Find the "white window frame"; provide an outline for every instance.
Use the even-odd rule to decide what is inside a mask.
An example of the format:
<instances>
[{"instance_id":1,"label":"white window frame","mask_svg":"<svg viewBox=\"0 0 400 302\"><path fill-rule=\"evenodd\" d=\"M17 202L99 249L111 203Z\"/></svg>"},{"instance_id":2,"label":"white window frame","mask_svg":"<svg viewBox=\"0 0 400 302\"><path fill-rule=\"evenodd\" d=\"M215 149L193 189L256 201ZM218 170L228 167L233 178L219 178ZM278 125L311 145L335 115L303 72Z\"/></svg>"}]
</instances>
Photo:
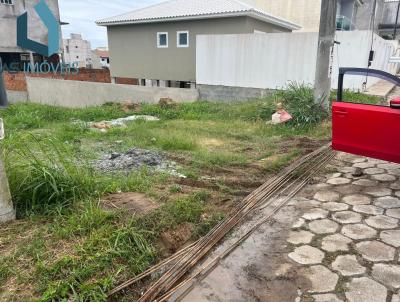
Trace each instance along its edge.
<instances>
[{"instance_id":1,"label":"white window frame","mask_svg":"<svg viewBox=\"0 0 400 302\"><path fill-rule=\"evenodd\" d=\"M14 5L14 1L12 0L0 0L0 4L10 5Z\"/></svg>"},{"instance_id":2,"label":"white window frame","mask_svg":"<svg viewBox=\"0 0 400 302\"><path fill-rule=\"evenodd\" d=\"M189 31L177 31L177 47L180 48L188 48L190 43L190 38ZM185 45L181 45L180 42L180 34L187 34L187 44Z\"/></svg>"},{"instance_id":3,"label":"white window frame","mask_svg":"<svg viewBox=\"0 0 400 302\"><path fill-rule=\"evenodd\" d=\"M169 43L169 39L168 32L157 32L157 48L168 48ZM160 45L160 36L162 35L166 35L166 45Z\"/></svg>"}]
</instances>

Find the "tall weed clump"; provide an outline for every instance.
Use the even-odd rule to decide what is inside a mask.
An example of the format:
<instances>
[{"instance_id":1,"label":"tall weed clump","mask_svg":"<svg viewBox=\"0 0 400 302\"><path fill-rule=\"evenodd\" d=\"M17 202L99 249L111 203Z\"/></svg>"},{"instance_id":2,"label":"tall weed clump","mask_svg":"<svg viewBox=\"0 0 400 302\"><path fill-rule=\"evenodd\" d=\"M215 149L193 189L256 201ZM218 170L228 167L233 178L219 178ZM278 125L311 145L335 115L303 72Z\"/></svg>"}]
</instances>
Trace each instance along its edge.
<instances>
[{"instance_id":1,"label":"tall weed clump","mask_svg":"<svg viewBox=\"0 0 400 302\"><path fill-rule=\"evenodd\" d=\"M300 125L314 124L318 123L327 118L329 114L324 108L322 103L326 100L322 99L319 103L314 102L314 97L313 88L310 86L293 82L288 85L286 90L279 91L276 96L279 101L283 103L284 107L293 117L292 123Z\"/></svg>"},{"instance_id":2,"label":"tall weed clump","mask_svg":"<svg viewBox=\"0 0 400 302\"><path fill-rule=\"evenodd\" d=\"M45 213L55 207L59 207L63 208L78 200L93 197L97 192L96 178L93 171L84 163L77 163L75 157L61 143L48 139L40 140L34 137L28 137L15 143L11 146L6 147L5 157L10 189L15 207L19 216L24 216L31 213Z\"/></svg>"}]
</instances>

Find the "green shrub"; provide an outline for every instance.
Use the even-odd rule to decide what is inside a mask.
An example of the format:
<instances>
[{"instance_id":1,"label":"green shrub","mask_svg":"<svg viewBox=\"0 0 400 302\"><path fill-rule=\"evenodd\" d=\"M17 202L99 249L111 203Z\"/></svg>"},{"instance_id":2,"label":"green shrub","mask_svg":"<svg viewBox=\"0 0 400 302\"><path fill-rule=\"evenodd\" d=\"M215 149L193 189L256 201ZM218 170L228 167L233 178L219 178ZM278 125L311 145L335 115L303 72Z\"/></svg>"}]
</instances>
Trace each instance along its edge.
<instances>
[{"instance_id":1,"label":"green shrub","mask_svg":"<svg viewBox=\"0 0 400 302\"><path fill-rule=\"evenodd\" d=\"M320 122L328 117L328 112L323 108L322 103L324 100L321 101L321 103L316 103L314 100L313 88L309 86L293 82L288 85L286 90L279 91L276 96L283 103L284 107L293 117L292 123L299 124L299 125L306 124L314 124Z\"/></svg>"}]
</instances>

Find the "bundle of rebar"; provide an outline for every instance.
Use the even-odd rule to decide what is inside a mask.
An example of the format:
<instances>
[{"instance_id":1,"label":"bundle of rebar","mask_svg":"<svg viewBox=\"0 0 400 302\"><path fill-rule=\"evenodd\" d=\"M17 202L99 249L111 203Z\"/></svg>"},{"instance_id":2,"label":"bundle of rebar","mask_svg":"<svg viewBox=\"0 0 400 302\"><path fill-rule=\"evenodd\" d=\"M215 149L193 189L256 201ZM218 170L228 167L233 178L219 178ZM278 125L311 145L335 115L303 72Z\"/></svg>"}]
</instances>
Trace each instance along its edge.
<instances>
[{"instance_id":1,"label":"bundle of rebar","mask_svg":"<svg viewBox=\"0 0 400 302\"><path fill-rule=\"evenodd\" d=\"M230 217L222 221L217 225L205 236L198 241L182 250L173 256L148 271L121 285L108 294L112 295L158 270L168 264L174 263L144 294L138 302L165 301L185 286L193 286L194 280L206 276L218 263L222 259L228 255L257 229L266 222L316 175L334 156L334 152L331 149L329 144L305 156L288 167L247 196ZM263 210L268 207L267 213L258 221L242 236L233 244L223 252L198 270L191 276L187 276L190 271L204 259L207 254L235 227L251 214L257 211Z\"/></svg>"}]
</instances>

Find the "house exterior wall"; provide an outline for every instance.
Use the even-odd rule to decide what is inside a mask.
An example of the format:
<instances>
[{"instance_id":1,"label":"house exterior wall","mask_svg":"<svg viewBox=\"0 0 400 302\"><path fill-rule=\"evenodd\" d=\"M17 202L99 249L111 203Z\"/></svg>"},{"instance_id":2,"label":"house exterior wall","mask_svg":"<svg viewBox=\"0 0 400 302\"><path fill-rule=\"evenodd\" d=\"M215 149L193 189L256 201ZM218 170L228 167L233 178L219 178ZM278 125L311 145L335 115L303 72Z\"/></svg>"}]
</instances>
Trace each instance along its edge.
<instances>
[{"instance_id":1,"label":"house exterior wall","mask_svg":"<svg viewBox=\"0 0 400 302\"><path fill-rule=\"evenodd\" d=\"M20 53L25 51L17 46L17 17L27 11L28 13L28 36L35 41L42 43L47 43L47 29L44 25L39 17L36 13L33 7L39 1L35 0L15 0L13 5L0 4L0 52L15 53ZM45 0L51 10L58 20L60 19L58 0ZM60 49L61 47L61 39L60 41Z\"/></svg>"},{"instance_id":2,"label":"house exterior wall","mask_svg":"<svg viewBox=\"0 0 400 302\"><path fill-rule=\"evenodd\" d=\"M152 24L122 25L108 27L108 31L111 77L117 77L151 79L181 81L190 81L195 82L196 78L196 36L200 34L229 34L254 33L255 30L265 32L287 32L287 29L255 20L247 17L237 17L233 18L225 18L171 22ZM185 48L177 48L177 31L189 31L189 47ZM168 32L168 48L157 48L157 32Z\"/></svg>"},{"instance_id":3,"label":"house exterior wall","mask_svg":"<svg viewBox=\"0 0 400 302\"><path fill-rule=\"evenodd\" d=\"M321 0L242 0L242 1L254 6L274 15L295 22L303 27L298 31L309 32L318 32L319 28L320 18ZM352 21L356 29L362 30L366 30L370 29L370 23L374 0L362 0L363 4L361 5L356 5L356 0L338 0L338 15L344 15ZM374 30L377 31L377 27L383 17L384 0L377 0L376 20Z\"/></svg>"},{"instance_id":4,"label":"house exterior wall","mask_svg":"<svg viewBox=\"0 0 400 302\"><path fill-rule=\"evenodd\" d=\"M363 0L363 5L358 8L358 10L356 20L356 25L357 29L362 30L370 30L372 25L371 22L371 14L373 10L374 0ZM376 15L375 21L375 25L373 29L376 32L381 21L383 19L384 7L384 0L377 0Z\"/></svg>"},{"instance_id":5,"label":"house exterior wall","mask_svg":"<svg viewBox=\"0 0 400 302\"><path fill-rule=\"evenodd\" d=\"M242 1L267 12L278 17L286 19L302 26L303 27L299 30L308 32L313 31L318 31L320 18L321 0L272 0L274 1L266 0L242 0Z\"/></svg>"}]
</instances>

